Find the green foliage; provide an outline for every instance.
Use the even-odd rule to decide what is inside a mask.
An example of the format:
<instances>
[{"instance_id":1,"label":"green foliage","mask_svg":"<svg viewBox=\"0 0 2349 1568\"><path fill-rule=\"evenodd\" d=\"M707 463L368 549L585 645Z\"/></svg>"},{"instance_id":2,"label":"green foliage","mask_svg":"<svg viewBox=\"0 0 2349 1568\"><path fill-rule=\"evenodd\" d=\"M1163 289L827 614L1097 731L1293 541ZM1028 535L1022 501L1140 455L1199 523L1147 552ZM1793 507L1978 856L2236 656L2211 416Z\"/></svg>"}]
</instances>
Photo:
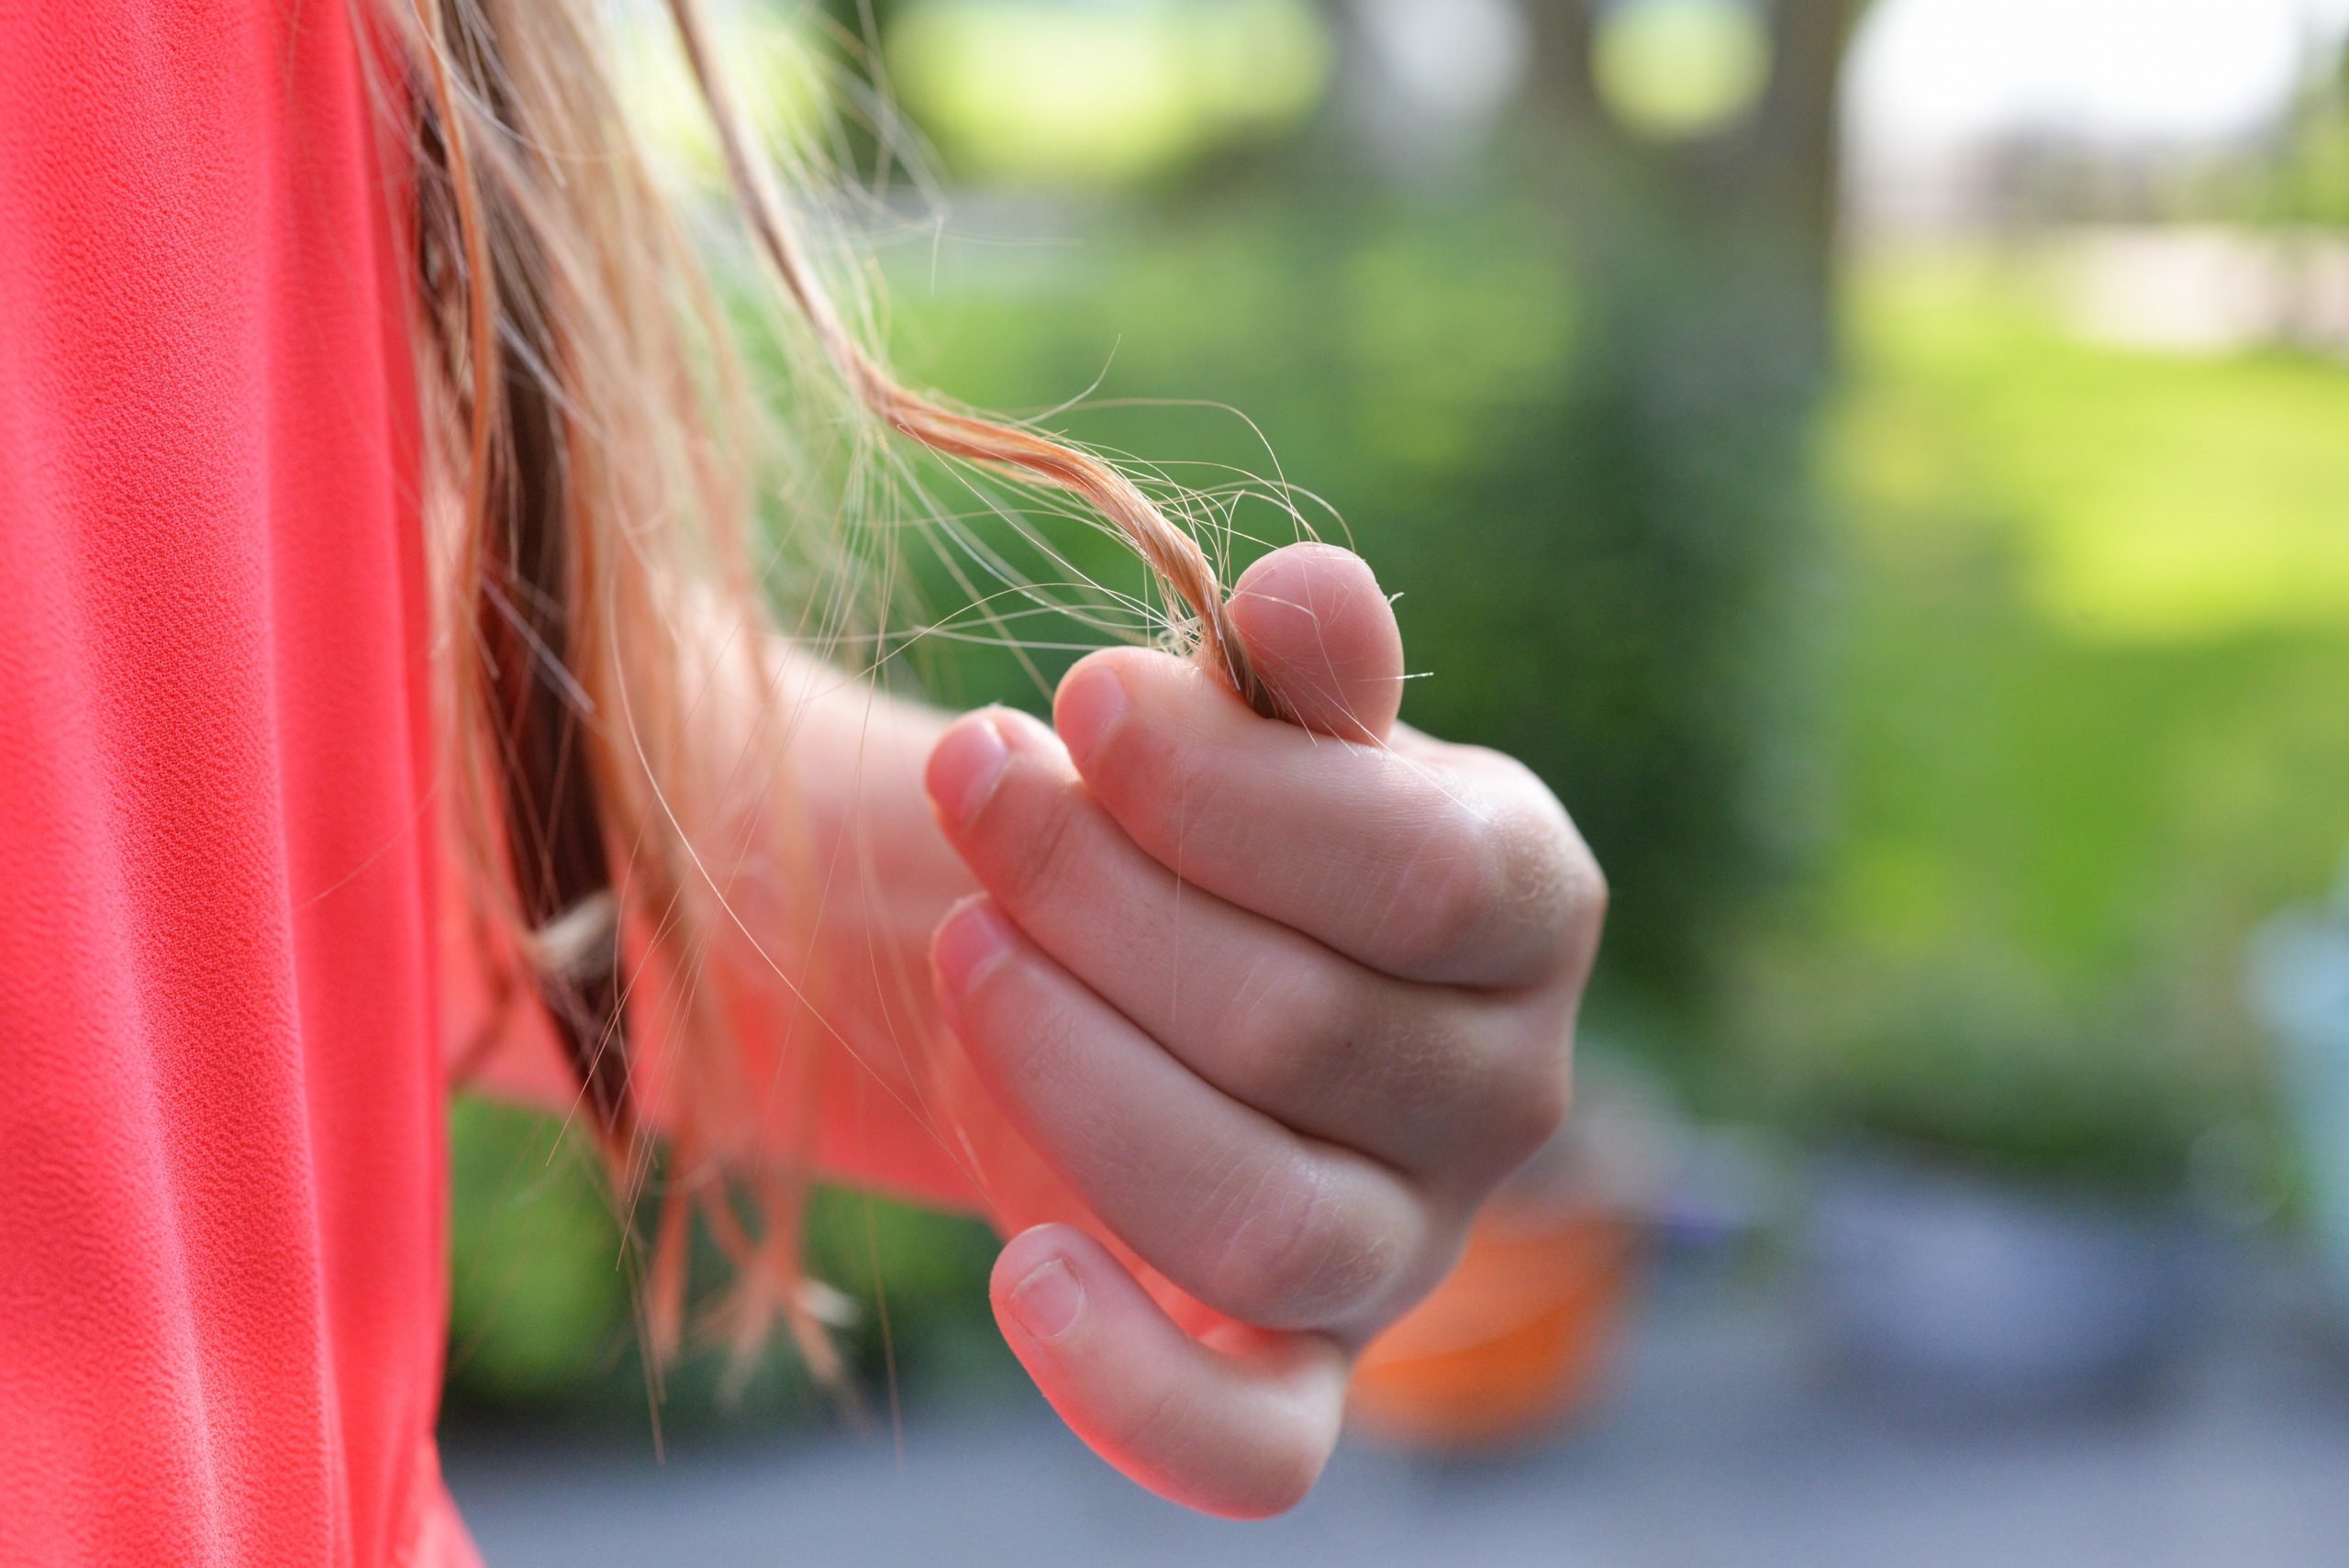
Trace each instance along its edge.
<instances>
[{"instance_id":1,"label":"green foliage","mask_svg":"<svg viewBox=\"0 0 2349 1568\"><path fill-rule=\"evenodd\" d=\"M2338 228L2349 220L2349 44L2337 44L2332 57L2319 69L2308 72L2274 141L2227 193L2230 216L2254 221Z\"/></svg>"},{"instance_id":2,"label":"green foliage","mask_svg":"<svg viewBox=\"0 0 2349 1568\"><path fill-rule=\"evenodd\" d=\"M464 1100L454 1106L451 1124L452 1262L450 1383L454 1396L490 1405L526 1406L569 1396L592 1370L610 1365L629 1329L629 1307L617 1223L578 1144L542 1117L483 1101Z\"/></svg>"},{"instance_id":3,"label":"green foliage","mask_svg":"<svg viewBox=\"0 0 2349 1568\"><path fill-rule=\"evenodd\" d=\"M466 1099L452 1113L452 1318L449 1373L451 1404L473 1410L541 1415L562 1412L629 1431L858 1416L886 1401L901 1379L936 1390L1002 1378L1010 1363L987 1316L985 1284L996 1245L985 1225L849 1191L818 1189L807 1214L807 1271L849 1298L855 1318L836 1335L852 1374L848 1389L815 1387L782 1332L751 1367L737 1365L726 1347L697 1336L677 1365L650 1373L638 1337L634 1258L585 1143L540 1114ZM693 1265L695 1298L705 1312L726 1287L725 1267L707 1236L696 1235Z\"/></svg>"},{"instance_id":4,"label":"green foliage","mask_svg":"<svg viewBox=\"0 0 2349 1568\"><path fill-rule=\"evenodd\" d=\"M1828 698L1835 721L1821 778L1834 823L1816 875L1750 951L1745 1024L1779 1107L1844 1130L1895 1132L2027 1170L2174 1175L2201 1132L2260 1106L2266 1066L2240 994L2243 942L2268 913L2322 889L2349 828L2349 731L2339 720L2349 661L2349 536L2337 520L2349 481L2349 376L2331 365L2270 355L2194 361L2104 350L2066 338L2021 269L1913 259L1863 272L1854 297L1854 369L1833 424L1834 470L1842 501L1841 638Z\"/></svg>"},{"instance_id":5,"label":"green foliage","mask_svg":"<svg viewBox=\"0 0 2349 1568\"><path fill-rule=\"evenodd\" d=\"M2209 1051L2189 1025L2148 1002L2123 995L2092 1006L2057 1001L1997 951L1950 951L1917 966L1870 965L1847 951L1823 959L1815 950L1801 953L1757 993L1746 1022L1770 1042L1764 1060L1765 1104L1809 1140L1866 1146L1888 1141L1998 1169L2016 1177L2137 1191L2174 1190L2188 1173L2198 1142L2218 1128L2242 1126L2253 1108L2239 1062Z\"/></svg>"},{"instance_id":6,"label":"green foliage","mask_svg":"<svg viewBox=\"0 0 2349 1568\"><path fill-rule=\"evenodd\" d=\"M1642 0L1640 4L1614 6L1601 17L1594 42L1592 73L1602 99L1619 120L1642 134L1670 140L1717 132L1751 109L1763 92L1770 68L1768 39L1754 7L1731 0Z\"/></svg>"},{"instance_id":7,"label":"green foliage","mask_svg":"<svg viewBox=\"0 0 2349 1568\"><path fill-rule=\"evenodd\" d=\"M886 34L888 70L908 109L963 176L1035 183L1112 184L1168 172L1216 150L1289 129L1318 103L1329 77L1329 42L1311 8L1297 0L1136 0L1113 7L1084 7L1034 0L928 0L908 7Z\"/></svg>"}]
</instances>

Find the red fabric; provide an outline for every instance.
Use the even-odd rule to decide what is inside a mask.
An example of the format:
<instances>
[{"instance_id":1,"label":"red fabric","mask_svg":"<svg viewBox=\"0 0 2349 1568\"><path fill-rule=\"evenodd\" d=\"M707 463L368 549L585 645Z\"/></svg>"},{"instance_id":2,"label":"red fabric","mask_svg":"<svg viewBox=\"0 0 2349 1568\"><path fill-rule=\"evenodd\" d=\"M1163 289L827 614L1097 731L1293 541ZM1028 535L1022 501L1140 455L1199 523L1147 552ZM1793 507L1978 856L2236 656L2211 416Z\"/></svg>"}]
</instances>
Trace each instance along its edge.
<instances>
[{"instance_id":1,"label":"red fabric","mask_svg":"<svg viewBox=\"0 0 2349 1568\"><path fill-rule=\"evenodd\" d=\"M404 250L346 0L12 0L0 6L0 1563L297 1565L468 1562L431 1461L444 1303L442 1115L432 928L436 881L413 395L402 317Z\"/></svg>"}]
</instances>

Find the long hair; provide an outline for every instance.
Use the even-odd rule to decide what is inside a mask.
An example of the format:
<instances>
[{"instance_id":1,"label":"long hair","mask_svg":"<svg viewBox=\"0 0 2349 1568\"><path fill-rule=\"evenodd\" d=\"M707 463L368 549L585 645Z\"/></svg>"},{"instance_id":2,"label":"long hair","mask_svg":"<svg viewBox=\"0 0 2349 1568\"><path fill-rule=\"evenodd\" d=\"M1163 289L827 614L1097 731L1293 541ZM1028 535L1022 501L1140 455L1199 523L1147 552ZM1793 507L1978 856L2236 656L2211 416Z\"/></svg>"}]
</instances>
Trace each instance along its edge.
<instances>
[{"instance_id":1,"label":"long hair","mask_svg":"<svg viewBox=\"0 0 2349 1568\"><path fill-rule=\"evenodd\" d=\"M707 692L739 659L731 686L768 711L727 714L730 743L779 748L790 731L763 662L774 616L753 564L763 419L734 327L687 223L629 123L603 0L364 0L387 47L390 106L413 147L418 361L427 417L426 492L441 563L449 743L485 943L508 955L552 1026L626 1204L649 1171L642 1040L657 1035L664 1179L642 1292L653 1349L674 1351L683 1318L685 1236L696 1209L732 1258L745 1340L779 1310L820 1371L829 1351L797 1268L804 1159L740 1160L749 1071L744 1016L708 955L745 945L729 845L743 838L742 813L789 814L763 789L747 804L729 778L785 778L776 752L718 763ZM811 348L799 379L819 381L882 440L907 440L1010 482L1075 496L1130 541L1187 614L1199 653L1263 712L1273 708L1230 629L1217 577L1196 541L1118 469L1031 428L984 417L903 386L852 328L802 242L795 202L735 95L696 0L667 0L667 14L707 110L736 208L763 266L775 309ZM737 981L796 993L804 982L760 953L725 966ZM810 1045L803 1038L781 1071L813 1095ZM762 1223L744 1225L735 1195L749 1183Z\"/></svg>"}]
</instances>

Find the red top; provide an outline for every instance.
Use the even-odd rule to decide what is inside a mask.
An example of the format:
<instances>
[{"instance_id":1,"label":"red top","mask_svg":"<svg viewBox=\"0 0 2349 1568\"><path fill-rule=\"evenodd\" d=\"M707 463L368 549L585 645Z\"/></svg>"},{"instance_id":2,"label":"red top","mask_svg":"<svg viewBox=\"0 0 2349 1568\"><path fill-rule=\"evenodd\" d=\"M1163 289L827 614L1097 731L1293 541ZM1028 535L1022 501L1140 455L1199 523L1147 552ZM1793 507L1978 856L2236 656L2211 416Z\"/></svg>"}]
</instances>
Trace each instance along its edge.
<instances>
[{"instance_id":1,"label":"red top","mask_svg":"<svg viewBox=\"0 0 2349 1568\"><path fill-rule=\"evenodd\" d=\"M346 0L31 0L0 6L0 1562L440 1565L470 1561L431 1461L444 1312L442 1103L432 938L436 865L424 599L402 249Z\"/></svg>"}]
</instances>

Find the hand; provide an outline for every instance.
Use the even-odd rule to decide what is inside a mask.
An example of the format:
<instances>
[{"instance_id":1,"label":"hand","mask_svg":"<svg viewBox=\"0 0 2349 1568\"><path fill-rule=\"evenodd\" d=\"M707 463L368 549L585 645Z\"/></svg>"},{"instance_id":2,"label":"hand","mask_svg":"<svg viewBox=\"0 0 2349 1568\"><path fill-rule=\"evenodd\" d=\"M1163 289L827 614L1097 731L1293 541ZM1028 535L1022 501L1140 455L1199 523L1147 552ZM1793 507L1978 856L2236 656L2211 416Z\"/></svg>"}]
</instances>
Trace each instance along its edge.
<instances>
[{"instance_id":1,"label":"hand","mask_svg":"<svg viewBox=\"0 0 2349 1568\"><path fill-rule=\"evenodd\" d=\"M1489 751L1445 745L1396 725L1404 667L1396 620L1366 567L1349 552L1308 544L1271 555L1241 579L1230 614L1260 672L1296 710L1297 726L1258 717L1209 673L1162 653L1123 649L1089 656L1061 684L1052 728L1005 710L966 715L936 745L925 782L949 840L985 891L959 904L936 929L931 954L941 1008L999 1114L1083 1207L1079 1225L1039 1224L1013 1237L993 1272L993 1302L1006 1338L1053 1407L1105 1458L1163 1496L1219 1514L1281 1512L1308 1491L1335 1443L1351 1361L1368 1339L1441 1282L1482 1198L1558 1128L1568 1104L1571 1031L1606 900L1602 878L1563 809L1527 769Z\"/></svg>"}]
</instances>

